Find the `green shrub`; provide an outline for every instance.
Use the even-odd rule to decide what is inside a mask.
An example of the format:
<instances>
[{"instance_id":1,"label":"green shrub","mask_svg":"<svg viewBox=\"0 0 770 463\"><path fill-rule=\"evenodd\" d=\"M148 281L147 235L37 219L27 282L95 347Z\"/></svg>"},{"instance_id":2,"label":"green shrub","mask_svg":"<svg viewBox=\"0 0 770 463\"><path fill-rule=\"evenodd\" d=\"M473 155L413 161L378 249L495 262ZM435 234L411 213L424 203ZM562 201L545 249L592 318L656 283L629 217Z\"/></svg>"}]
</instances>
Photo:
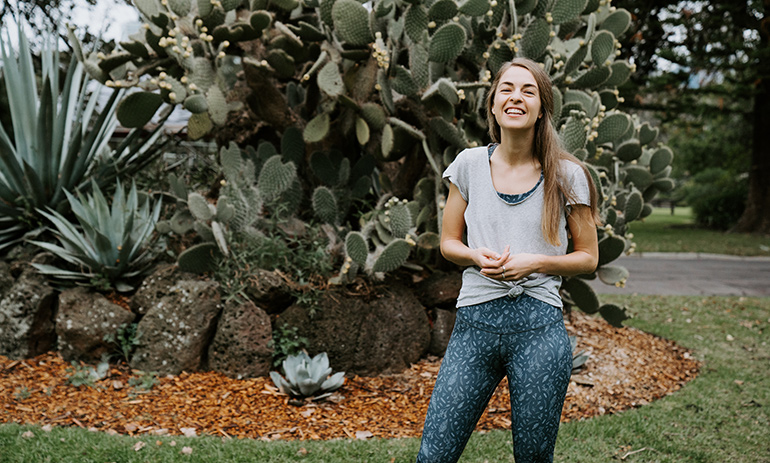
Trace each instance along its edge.
<instances>
[{"instance_id":1,"label":"green shrub","mask_svg":"<svg viewBox=\"0 0 770 463\"><path fill-rule=\"evenodd\" d=\"M686 198L694 213L696 222L700 225L705 227L722 230L727 230L737 223L745 208L745 203L748 193L748 184L745 176L732 174L720 168L708 168L694 176L686 186Z\"/></svg>"}]
</instances>

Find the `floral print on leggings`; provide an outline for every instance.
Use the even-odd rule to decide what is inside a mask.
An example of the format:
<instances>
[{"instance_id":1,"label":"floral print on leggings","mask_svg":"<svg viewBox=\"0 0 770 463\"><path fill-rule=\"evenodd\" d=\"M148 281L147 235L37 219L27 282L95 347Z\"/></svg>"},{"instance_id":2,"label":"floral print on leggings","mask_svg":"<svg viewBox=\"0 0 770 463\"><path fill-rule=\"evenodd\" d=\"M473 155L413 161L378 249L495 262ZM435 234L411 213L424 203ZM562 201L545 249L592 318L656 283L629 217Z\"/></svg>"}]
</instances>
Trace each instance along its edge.
<instances>
[{"instance_id":1,"label":"floral print on leggings","mask_svg":"<svg viewBox=\"0 0 770 463\"><path fill-rule=\"evenodd\" d=\"M553 453L562 409L570 377L572 360L570 344L563 322L561 310L522 293L519 297L504 297L485 303L459 308L455 325L432 395L426 418L420 450L417 459L418 463L452 463L458 460L476 424L500 381L506 374L509 380L514 459L516 463L549 463L553 461Z\"/></svg>"}]
</instances>

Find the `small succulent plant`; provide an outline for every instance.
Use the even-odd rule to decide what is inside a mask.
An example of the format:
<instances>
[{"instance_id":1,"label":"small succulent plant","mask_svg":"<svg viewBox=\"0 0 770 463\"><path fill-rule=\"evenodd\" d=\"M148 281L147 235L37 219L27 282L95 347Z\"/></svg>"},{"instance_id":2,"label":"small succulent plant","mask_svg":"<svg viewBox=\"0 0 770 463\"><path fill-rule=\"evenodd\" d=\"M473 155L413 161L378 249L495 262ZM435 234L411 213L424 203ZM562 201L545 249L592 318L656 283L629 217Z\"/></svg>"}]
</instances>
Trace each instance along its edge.
<instances>
[{"instance_id":1,"label":"small succulent plant","mask_svg":"<svg viewBox=\"0 0 770 463\"><path fill-rule=\"evenodd\" d=\"M270 376L276 387L283 393L298 398L312 397L319 399L330 396L331 392L341 387L344 383L344 372L339 372L332 375L332 370L329 366L329 361L326 353L320 353L311 359L307 352L303 351L296 355L290 355L282 364L285 378L275 371L270 372Z\"/></svg>"}]
</instances>

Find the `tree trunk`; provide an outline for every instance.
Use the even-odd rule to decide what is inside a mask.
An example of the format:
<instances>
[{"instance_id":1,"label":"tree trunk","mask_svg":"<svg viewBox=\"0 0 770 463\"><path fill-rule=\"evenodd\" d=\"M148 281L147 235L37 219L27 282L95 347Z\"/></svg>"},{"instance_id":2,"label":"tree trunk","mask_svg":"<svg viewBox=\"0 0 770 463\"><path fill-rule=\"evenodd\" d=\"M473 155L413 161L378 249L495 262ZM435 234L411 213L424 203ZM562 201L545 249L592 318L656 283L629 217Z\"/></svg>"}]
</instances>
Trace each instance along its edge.
<instances>
[{"instance_id":1,"label":"tree trunk","mask_svg":"<svg viewBox=\"0 0 770 463\"><path fill-rule=\"evenodd\" d=\"M770 63L760 59L758 73L759 77L756 86L753 115L753 145L750 171L749 176L749 191L745 211L732 231L741 232L770 234L770 145L767 141L767 135L770 131L770 111L766 108L770 107ZM759 29L760 37L760 55L767 55L770 50L770 18L766 16L762 21ZM770 7L770 0L763 0L766 12Z\"/></svg>"}]
</instances>

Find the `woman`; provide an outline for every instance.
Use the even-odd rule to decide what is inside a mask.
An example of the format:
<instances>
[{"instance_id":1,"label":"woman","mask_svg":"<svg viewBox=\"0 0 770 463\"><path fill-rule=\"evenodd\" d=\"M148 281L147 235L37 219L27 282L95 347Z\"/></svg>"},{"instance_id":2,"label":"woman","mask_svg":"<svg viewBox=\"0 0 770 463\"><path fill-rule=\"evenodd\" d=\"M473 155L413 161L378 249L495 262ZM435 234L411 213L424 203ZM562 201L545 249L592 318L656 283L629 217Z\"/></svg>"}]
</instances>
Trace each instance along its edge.
<instances>
[{"instance_id":1,"label":"woman","mask_svg":"<svg viewBox=\"0 0 770 463\"><path fill-rule=\"evenodd\" d=\"M434 388L425 423L418 462L456 462L498 383L507 375L510 387L514 456L517 463L552 462L558 426L571 371L571 348L563 322L559 292L562 276L592 273L598 262L596 192L590 177L581 162L561 149L552 123L553 93L549 77L534 61L518 58L503 65L495 77L487 99L487 118L493 145L463 150L443 174L451 186L444 211L440 250L446 259L468 268L464 271L455 326ZM574 244L567 254L568 231Z\"/></svg>"}]
</instances>

